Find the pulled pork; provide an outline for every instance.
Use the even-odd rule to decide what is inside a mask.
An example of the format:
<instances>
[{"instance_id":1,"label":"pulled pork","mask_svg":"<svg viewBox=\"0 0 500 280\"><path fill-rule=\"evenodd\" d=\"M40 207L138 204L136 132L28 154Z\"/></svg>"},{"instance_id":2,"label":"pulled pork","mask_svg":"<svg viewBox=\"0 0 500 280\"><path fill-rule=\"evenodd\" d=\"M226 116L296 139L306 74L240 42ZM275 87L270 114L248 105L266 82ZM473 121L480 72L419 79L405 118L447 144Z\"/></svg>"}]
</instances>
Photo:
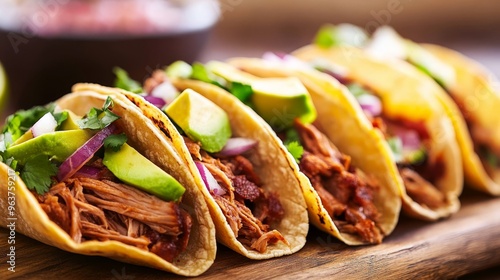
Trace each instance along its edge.
<instances>
[{"instance_id":1,"label":"pulled pork","mask_svg":"<svg viewBox=\"0 0 500 280\"><path fill-rule=\"evenodd\" d=\"M191 217L174 202L167 202L127 185L109 180L107 172L103 172L103 177L98 179L85 177L81 175L56 184L44 195L35 194L42 208L46 212L50 219L66 231L77 244L89 240L97 240L101 241L114 240L149 251L171 263L187 246L192 223Z\"/></svg>"},{"instance_id":2,"label":"pulled pork","mask_svg":"<svg viewBox=\"0 0 500 280\"><path fill-rule=\"evenodd\" d=\"M434 183L442 177L444 172L444 166L442 156L438 156L432 163L427 155L424 161L418 163L398 162L397 164L400 175L404 183L407 194L416 202L431 209L437 209L446 205L446 197L438 188ZM424 140L430 137L424 122L417 122L406 120L402 120L388 121L378 117L377 124L377 128L384 127L381 130L388 139L391 134L391 130L411 130L415 131L420 139Z\"/></svg>"},{"instance_id":3,"label":"pulled pork","mask_svg":"<svg viewBox=\"0 0 500 280\"><path fill-rule=\"evenodd\" d=\"M373 179L369 178L359 170L354 168L350 162L350 157L339 152L324 135L312 125L303 124L296 119L294 126L299 135L304 151L299 163L301 171L310 179L312 185L319 195L324 206L338 228L340 232L356 235L365 242L376 244L381 243L383 236L381 230L376 226L380 215L373 201L373 196L379 187L377 182Z\"/></svg>"},{"instance_id":4,"label":"pulled pork","mask_svg":"<svg viewBox=\"0 0 500 280\"><path fill-rule=\"evenodd\" d=\"M279 200L278 194L271 192L267 192L263 190L258 176L254 171L252 163L243 156L239 155L225 158L215 158L206 152L200 149L199 144L194 142L188 138L184 138L185 142L194 160L201 161L204 165L214 177L221 187L225 190L225 194L221 195L212 193L213 197L223 213L230 227L234 234L241 243L257 251L262 253L266 251L268 245L276 243L280 241L288 245L287 241L279 231L270 229L270 224L280 222L284 215L284 210Z\"/></svg>"}]
</instances>

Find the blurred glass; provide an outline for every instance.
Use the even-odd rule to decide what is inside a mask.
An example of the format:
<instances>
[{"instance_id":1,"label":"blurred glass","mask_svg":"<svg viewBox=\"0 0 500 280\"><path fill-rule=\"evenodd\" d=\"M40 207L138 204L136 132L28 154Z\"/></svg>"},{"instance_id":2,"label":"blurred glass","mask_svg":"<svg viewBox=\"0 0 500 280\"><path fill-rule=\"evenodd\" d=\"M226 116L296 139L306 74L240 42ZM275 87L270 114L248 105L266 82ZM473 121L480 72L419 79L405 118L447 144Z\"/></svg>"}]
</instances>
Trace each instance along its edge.
<instances>
[{"instance_id":1,"label":"blurred glass","mask_svg":"<svg viewBox=\"0 0 500 280\"><path fill-rule=\"evenodd\" d=\"M0 0L0 58L10 78L11 84L11 92L14 97L12 106L16 108L25 108L46 103L70 91L73 84L79 82L90 82L112 85L114 78L112 72L113 67L119 66L125 69L135 78L140 80L155 69L180 59L190 62L196 60L207 40L213 25L217 22L220 12L218 2L213 0L17 0Z\"/></svg>"}]
</instances>

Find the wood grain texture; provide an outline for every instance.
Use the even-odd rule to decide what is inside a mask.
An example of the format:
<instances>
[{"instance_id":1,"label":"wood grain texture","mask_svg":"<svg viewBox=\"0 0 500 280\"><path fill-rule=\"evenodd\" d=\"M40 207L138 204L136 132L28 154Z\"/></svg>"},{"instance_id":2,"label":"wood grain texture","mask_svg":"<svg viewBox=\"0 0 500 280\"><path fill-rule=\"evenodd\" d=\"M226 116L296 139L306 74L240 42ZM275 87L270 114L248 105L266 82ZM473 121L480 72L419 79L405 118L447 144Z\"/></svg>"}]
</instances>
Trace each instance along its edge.
<instances>
[{"instance_id":1,"label":"wood grain texture","mask_svg":"<svg viewBox=\"0 0 500 280\"><path fill-rule=\"evenodd\" d=\"M249 260L221 246L219 247L215 264L199 279L217 279L234 277L238 279L274 279L278 278L297 279L321 279L334 277L340 279L441 279L452 278L494 266L500 265L500 198L493 198L467 190L462 197L463 208L451 218L434 223L423 222L403 217L394 232L381 245L358 247L347 247L328 235L313 228L309 232L307 245L295 255L264 261L255 261ZM178 279L183 278L164 272L118 262L100 257L88 257L68 253L17 234L16 239L16 273L9 272L5 261L0 262L0 279L22 278L27 279L156 279L161 278ZM0 229L0 250L3 261L8 252L7 237L9 232L5 229Z\"/></svg>"}]
</instances>

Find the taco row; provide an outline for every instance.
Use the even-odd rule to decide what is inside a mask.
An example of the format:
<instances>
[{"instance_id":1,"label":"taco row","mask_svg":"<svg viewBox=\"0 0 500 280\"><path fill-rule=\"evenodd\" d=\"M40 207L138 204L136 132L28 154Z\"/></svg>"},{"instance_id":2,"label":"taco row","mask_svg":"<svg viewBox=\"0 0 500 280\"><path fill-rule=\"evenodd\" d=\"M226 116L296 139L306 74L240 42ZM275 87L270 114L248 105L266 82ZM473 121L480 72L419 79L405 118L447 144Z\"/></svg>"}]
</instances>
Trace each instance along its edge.
<instances>
[{"instance_id":1,"label":"taco row","mask_svg":"<svg viewBox=\"0 0 500 280\"><path fill-rule=\"evenodd\" d=\"M0 138L2 227L7 227L8 209L14 210L17 220L16 230L39 241L74 253L103 256L130 263L147 266L181 275L196 276L206 271L214 261L218 242L251 259L267 259L296 253L305 245L309 223L349 245L379 244L395 229L401 212L420 219L434 221L448 217L459 210L464 175L467 184L491 194L498 194L496 174L500 160L496 153L496 130L490 130L492 119L477 110L464 109L465 88L475 88L478 99L500 102L485 78L473 71L466 71L467 59L442 47L428 46L416 48L452 70L462 83L452 87L452 75L426 77L414 56L389 58L378 50L374 38L371 44L317 44L302 48L289 55L266 54L263 58L235 58L226 62L212 61L206 64L178 62L156 71L141 85L129 78L124 70L116 69L116 88L90 84L76 84L71 93L48 105L17 112L8 118ZM329 26L320 32L320 36L334 36L336 27ZM7 200L9 191L16 194L15 208ZM403 39L392 35L391 40L406 46ZM408 43L409 50L417 44Z\"/></svg>"}]
</instances>

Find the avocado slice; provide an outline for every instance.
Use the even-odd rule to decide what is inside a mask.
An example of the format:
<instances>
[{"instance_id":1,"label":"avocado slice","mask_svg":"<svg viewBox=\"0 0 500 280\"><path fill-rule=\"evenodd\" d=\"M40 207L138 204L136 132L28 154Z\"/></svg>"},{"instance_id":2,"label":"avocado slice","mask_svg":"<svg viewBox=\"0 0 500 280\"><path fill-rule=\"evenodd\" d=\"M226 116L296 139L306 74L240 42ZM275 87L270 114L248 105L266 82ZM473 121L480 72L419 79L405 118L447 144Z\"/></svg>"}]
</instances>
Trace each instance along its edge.
<instances>
[{"instance_id":1,"label":"avocado slice","mask_svg":"<svg viewBox=\"0 0 500 280\"><path fill-rule=\"evenodd\" d=\"M12 157L17 160L19 164L24 165L29 158L34 155L42 154L46 155L59 162L62 162L72 154L87 141L90 139L93 134L92 132L85 130L70 130L66 131L58 131L41 135L10 147L6 151L7 157Z\"/></svg>"},{"instance_id":2,"label":"avocado slice","mask_svg":"<svg viewBox=\"0 0 500 280\"><path fill-rule=\"evenodd\" d=\"M251 98L252 103L255 110L262 118L272 126L278 129L284 129L292 126L295 118L299 118L303 123L311 123L316 119L317 113L310 96L307 90L297 77L288 77L286 78L263 78L252 82L251 86L254 92Z\"/></svg>"},{"instance_id":3,"label":"avocado slice","mask_svg":"<svg viewBox=\"0 0 500 280\"><path fill-rule=\"evenodd\" d=\"M225 145L232 134L228 115L225 111L208 99L191 89L185 89L165 110L166 114L179 126L190 139L200 142L203 149L208 152L212 153L219 152Z\"/></svg>"},{"instance_id":4,"label":"avocado slice","mask_svg":"<svg viewBox=\"0 0 500 280\"><path fill-rule=\"evenodd\" d=\"M118 152L111 149L106 149L104 154L103 163L114 175L122 181L144 191L156 196L161 199L168 201L177 201L184 193L185 189L177 180L157 166L129 145L124 143Z\"/></svg>"},{"instance_id":5,"label":"avocado slice","mask_svg":"<svg viewBox=\"0 0 500 280\"><path fill-rule=\"evenodd\" d=\"M61 125L61 129L59 130L75 130L80 129L80 128L77 121L81 119L81 117L79 117L74 113L70 111L66 110L64 110L68 113L68 117Z\"/></svg>"}]
</instances>

